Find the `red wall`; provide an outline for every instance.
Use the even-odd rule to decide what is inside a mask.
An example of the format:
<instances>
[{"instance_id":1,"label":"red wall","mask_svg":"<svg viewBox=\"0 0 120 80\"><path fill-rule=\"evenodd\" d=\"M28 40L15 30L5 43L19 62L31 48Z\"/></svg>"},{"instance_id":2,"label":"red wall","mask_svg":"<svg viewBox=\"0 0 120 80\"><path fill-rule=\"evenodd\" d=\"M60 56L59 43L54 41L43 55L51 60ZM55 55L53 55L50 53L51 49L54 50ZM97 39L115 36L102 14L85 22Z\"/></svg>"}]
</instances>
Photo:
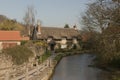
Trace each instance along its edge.
<instances>
[{"instance_id":1,"label":"red wall","mask_svg":"<svg viewBox=\"0 0 120 80\"><path fill-rule=\"evenodd\" d=\"M2 43L3 50L4 49L16 46L18 44L16 43L9 43L6 42Z\"/></svg>"}]
</instances>

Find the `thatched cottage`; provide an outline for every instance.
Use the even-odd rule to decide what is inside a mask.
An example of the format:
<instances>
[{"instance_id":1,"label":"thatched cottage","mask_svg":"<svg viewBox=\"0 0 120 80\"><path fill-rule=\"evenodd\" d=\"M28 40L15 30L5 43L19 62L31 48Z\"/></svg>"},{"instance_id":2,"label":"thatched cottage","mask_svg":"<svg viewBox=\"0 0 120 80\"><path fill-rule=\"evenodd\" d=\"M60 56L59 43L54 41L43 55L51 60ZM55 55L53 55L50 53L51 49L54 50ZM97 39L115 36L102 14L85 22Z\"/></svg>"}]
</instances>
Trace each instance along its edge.
<instances>
[{"instance_id":1,"label":"thatched cottage","mask_svg":"<svg viewBox=\"0 0 120 80\"><path fill-rule=\"evenodd\" d=\"M44 40L48 42L48 43L52 40L54 39L56 42L57 43L59 43L61 47L61 48L65 48L69 45L67 43L73 42L71 43L76 44L77 44L80 39L80 34L75 25L74 28L65 28L51 27L41 27L39 23L35 28L34 26L32 37L33 40Z\"/></svg>"}]
</instances>

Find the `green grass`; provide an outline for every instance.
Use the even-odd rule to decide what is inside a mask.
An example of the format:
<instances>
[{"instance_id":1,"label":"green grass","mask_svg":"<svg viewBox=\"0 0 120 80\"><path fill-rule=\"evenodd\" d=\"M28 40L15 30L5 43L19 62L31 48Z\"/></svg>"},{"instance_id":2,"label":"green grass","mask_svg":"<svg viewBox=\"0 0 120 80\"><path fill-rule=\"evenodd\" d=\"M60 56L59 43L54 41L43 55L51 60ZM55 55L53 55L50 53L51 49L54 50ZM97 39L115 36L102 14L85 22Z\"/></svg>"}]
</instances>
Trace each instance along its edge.
<instances>
[{"instance_id":1,"label":"green grass","mask_svg":"<svg viewBox=\"0 0 120 80\"><path fill-rule=\"evenodd\" d=\"M38 64L39 64L45 61L46 59L47 61L47 58L51 56L51 53L48 49L45 53L38 58Z\"/></svg>"}]
</instances>

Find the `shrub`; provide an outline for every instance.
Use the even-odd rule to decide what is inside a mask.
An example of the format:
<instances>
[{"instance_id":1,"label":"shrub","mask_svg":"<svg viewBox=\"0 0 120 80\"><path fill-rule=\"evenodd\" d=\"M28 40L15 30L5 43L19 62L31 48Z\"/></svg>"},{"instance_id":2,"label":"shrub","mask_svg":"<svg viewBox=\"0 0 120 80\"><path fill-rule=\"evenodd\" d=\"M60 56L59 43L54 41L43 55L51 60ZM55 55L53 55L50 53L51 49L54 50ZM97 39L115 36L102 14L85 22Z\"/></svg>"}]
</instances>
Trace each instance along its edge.
<instances>
[{"instance_id":1,"label":"shrub","mask_svg":"<svg viewBox=\"0 0 120 80\"><path fill-rule=\"evenodd\" d=\"M47 58L51 56L51 52L49 50L45 50L47 51L42 55L38 57L37 56L38 62L39 64L47 59ZM41 60L41 58L42 58L42 59Z\"/></svg>"},{"instance_id":2,"label":"shrub","mask_svg":"<svg viewBox=\"0 0 120 80\"><path fill-rule=\"evenodd\" d=\"M21 45L25 45L28 41L21 41Z\"/></svg>"},{"instance_id":3,"label":"shrub","mask_svg":"<svg viewBox=\"0 0 120 80\"><path fill-rule=\"evenodd\" d=\"M45 41L35 40L37 41L32 41L34 44L39 46L46 47L48 46L46 42Z\"/></svg>"},{"instance_id":4,"label":"shrub","mask_svg":"<svg viewBox=\"0 0 120 80\"><path fill-rule=\"evenodd\" d=\"M29 60L29 56L30 58L33 54L32 51L27 48L28 47L22 46L16 46L14 47L5 49L4 51L3 49L3 53L12 57L12 60L14 64L19 65L23 64L23 63L28 61Z\"/></svg>"},{"instance_id":5,"label":"shrub","mask_svg":"<svg viewBox=\"0 0 120 80\"><path fill-rule=\"evenodd\" d=\"M120 56L120 51L119 53L115 53L117 56L114 56L114 57L109 64L110 65L113 67L118 68L120 68ZM119 54L118 56L117 54L118 54Z\"/></svg>"},{"instance_id":6,"label":"shrub","mask_svg":"<svg viewBox=\"0 0 120 80\"><path fill-rule=\"evenodd\" d=\"M54 60L59 61L63 56L63 54L61 54L57 55L54 59Z\"/></svg>"},{"instance_id":7,"label":"shrub","mask_svg":"<svg viewBox=\"0 0 120 80\"><path fill-rule=\"evenodd\" d=\"M42 55L42 61L44 61L49 57L51 56L51 53L46 53Z\"/></svg>"}]
</instances>

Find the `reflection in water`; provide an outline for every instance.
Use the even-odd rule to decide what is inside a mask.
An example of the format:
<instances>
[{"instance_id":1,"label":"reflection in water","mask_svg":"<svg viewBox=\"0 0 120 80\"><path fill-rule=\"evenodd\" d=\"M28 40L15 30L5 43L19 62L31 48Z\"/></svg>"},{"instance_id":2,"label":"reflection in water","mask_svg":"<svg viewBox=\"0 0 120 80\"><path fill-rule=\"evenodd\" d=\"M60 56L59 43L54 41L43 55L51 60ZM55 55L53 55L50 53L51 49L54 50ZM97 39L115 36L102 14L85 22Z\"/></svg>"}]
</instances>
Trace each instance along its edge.
<instances>
[{"instance_id":1,"label":"reflection in water","mask_svg":"<svg viewBox=\"0 0 120 80\"><path fill-rule=\"evenodd\" d=\"M55 70L55 72L51 80L100 80L102 79L98 79L98 75L100 72L100 70L95 68L89 67L87 66L90 65L94 57L95 56L87 55L89 54L84 54L82 55L78 55L66 57L62 59L58 65Z\"/></svg>"}]
</instances>

